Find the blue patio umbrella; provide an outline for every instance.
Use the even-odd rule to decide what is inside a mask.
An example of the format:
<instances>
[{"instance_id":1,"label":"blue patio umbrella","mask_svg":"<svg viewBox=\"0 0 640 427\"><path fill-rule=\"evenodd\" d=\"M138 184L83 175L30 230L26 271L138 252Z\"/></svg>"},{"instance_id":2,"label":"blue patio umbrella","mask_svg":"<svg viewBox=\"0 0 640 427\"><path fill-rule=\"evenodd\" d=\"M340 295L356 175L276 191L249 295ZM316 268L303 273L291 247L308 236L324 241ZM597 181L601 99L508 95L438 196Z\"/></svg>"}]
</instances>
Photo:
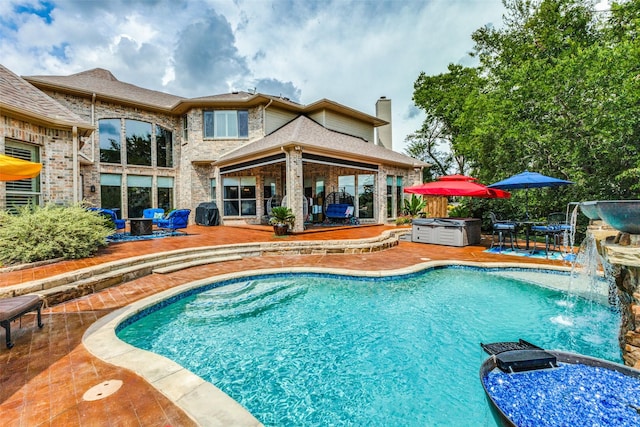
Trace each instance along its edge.
<instances>
[{"instance_id":1,"label":"blue patio umbrella","mask_svg":"<svg viewBox=\"0 0 640 427\"><path fill-rule=\"evenodd\" d=\"M526 216L528 219L528 189L531 188L554 187L573 184L573 182L552 177L546 176L536 172L523 171L523 172L487 186L490 188L496 188L505 190L520 189L526 189Z\"/></svg>"}]
</instances>

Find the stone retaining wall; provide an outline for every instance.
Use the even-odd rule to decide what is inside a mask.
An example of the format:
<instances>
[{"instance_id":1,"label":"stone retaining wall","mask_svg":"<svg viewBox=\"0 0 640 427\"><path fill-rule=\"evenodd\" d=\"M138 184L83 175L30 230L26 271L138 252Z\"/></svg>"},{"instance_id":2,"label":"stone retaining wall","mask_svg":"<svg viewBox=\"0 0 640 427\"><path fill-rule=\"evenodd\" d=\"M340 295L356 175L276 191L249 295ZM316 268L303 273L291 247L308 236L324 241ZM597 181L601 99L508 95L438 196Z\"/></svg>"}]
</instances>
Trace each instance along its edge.
<instances>
[{"instance_id":1,"label":"stone retaining wall","mask_svg":"<svg viewBox=\"0 0 640 427\"><path fill-rule=\"evenodd\" d=\"M613 268L613 272L619 299L622 319L619 338L622 354L625 364L640 369L640 235L630 235L626 233L619 233L615 238L610 237L600 242L601 254Z\"/></svg>"},{"instance_id":2,"label":"stone retaining wall","mask_svg":"<svg viewBox=\"0 0 640 427\"><path fill-rule=\"evenodd\" d=\"M151 274L156 270L171 265L183 264L187 266L194 262L201 264L218 262L228 255L238 255L244 257L279 255L296 255L313 254L317 255L336 254L353 254L377 252L397 246L400 235L410 233L410 228L384 231L380 236L366 239L323 241L303 241L251 243L221 246L214 246L183 249L134 257L102 264L55 276L11 286L0 288L0 299L29 294L37 294L43 297L47 306L57 304L77 298Z\"/></svg>"}]
</instances>

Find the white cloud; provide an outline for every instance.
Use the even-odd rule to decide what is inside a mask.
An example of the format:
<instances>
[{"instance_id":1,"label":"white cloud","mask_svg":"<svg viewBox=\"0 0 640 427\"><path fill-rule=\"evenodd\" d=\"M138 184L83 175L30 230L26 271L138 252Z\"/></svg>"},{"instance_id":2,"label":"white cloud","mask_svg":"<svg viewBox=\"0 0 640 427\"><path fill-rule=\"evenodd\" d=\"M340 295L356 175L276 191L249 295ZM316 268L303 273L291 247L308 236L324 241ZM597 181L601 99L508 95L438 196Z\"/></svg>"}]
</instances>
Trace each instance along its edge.
<instances>
[{"instance_id":1,"label":"white cloud","mask_svg":"<svg viewBox=\"0 0 640 427\"><path fill-rule=\"evenodd\" d=\"M371 114L375 113L375 102L381 95L393 100L394 149L403 152L405 136L419 128L423 117L412 104L413 84L421 71L431 74L443 73L450 62L469 64L466 53L472 49L471 32L487 24L499 25L504 11L501 0L421 0L397 1L335 0L315 1L275 0L270 2L259 0L211 1L203 0L119 0L101 1L63 0L46 2L10 0L0 2L0 57L4 66L21 75L49 74L65 75L97 67L106 68L122 81L183 96L202 96L224 92L231 89L246 90L254 87L266 93L287 96L304 104L327 98Z\"/></svg>"}]
</instances>

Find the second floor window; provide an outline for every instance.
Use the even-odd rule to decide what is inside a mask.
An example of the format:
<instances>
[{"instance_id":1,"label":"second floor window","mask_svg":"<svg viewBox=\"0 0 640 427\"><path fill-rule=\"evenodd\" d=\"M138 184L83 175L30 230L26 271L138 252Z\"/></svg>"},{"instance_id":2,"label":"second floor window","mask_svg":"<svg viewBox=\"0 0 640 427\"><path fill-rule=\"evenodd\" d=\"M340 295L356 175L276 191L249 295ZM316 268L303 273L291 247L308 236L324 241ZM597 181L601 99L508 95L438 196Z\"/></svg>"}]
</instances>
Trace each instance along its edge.
<instances>
[{"instance_id":1,"label":"second floor window","mask_svg":"<svg viewBox=\"0 0 640 427\"><path fill-rule=\"evenodd\" d=\"M173 149L172 132L169 130L156 125L156 161L158 167L173 167Z\"/></svg>"},{"instance_id":2,"label":"second floor window","mask_svg":"<svg viewBox=\"0 0 640 427\"><path fill-rule=\"evenodd\" d=\"M136 121L138 120L125 119L126 139L127 164L134 165L151 166L151 124L146 122Z\"/></svg>"},{"instance_id":3,"label":"second floor window","mask_svg":"<svg viewBox=\"0 0 640 427\"><path fill-rule=\"evenodd\" d=\"M215 111L204 111L204 138L248 138L248 110L217 110Z\"/></svg>"},{"instance_id":4,"label":"second floor window","mask_svg":"<svg viewBox=\"0 0 640 427\"><path fill-rule=\"evenodd\" d=\"M100 161L107 163L121 163L121 124L120 119L101 119L99 122L99 133L100 155Z\"/></svg>"}]
</instances>

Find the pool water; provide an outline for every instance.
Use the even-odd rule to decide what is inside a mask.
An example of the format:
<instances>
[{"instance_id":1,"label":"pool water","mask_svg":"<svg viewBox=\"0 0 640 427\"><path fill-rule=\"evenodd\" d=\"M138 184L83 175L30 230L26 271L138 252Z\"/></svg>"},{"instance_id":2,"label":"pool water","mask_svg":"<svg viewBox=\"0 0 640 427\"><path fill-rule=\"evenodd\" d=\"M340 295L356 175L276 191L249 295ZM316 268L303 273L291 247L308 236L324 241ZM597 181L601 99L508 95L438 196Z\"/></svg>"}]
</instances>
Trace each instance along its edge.
<instances>
[{"instance_id":1,"label":"pool water","mask_svg":"<svg viewBox=\"0 0 640 427\"><path fill-rule=\"evenodd\" d=\"M374 425L433 426L495 426L479 378L479 367L487 356L481 349L480 342L516 341L521 338L545 348L575 352L621 362L617 338L620 317L613 309L585 300L479 269L445 268L408 276L372 279L308 274L282 274L244 279L188 296L136 320L118 330L118 337L132 345L163 355L217 386L245 407L265 425L281 426Z\"/></svg>"}]
</instances>

